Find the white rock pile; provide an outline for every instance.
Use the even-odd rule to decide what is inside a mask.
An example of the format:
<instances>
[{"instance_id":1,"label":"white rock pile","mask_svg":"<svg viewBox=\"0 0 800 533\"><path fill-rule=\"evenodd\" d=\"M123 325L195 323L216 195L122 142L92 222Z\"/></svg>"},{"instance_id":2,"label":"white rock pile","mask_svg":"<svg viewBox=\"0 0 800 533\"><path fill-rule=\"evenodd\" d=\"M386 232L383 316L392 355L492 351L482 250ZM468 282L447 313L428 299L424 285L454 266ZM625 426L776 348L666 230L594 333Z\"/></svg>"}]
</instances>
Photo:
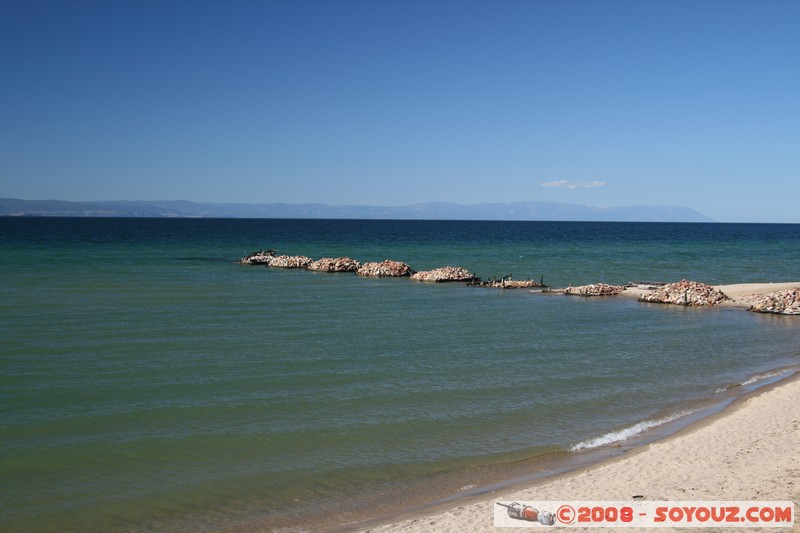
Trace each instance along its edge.
<instances>
[{"instance_id":1,"label":"white rock pile","mask_svg":"<svg viewBox=\"0 0 800 533\"><path fill-rule=\"evenodd\" d=\"M280 255L272 258L267 264L267 266L277 268L286 268L288 269L295 268L306 269L311 262L311 258L304 256L296 256Z\"/></svg>"},{"instance_id":2,"label":"white rock pile","mask_svg":"<svg viewBox=\"0 0 800 533\"><path fill-rule=\"evenodd\" d=\"M564 294L581 296L585 297L602 296L615 296L620 294L626 288L622 286L615 286L602 283L593 284L580 286L571 286L564 289Z\"/></svg>"},{"instance_id":3,"label":"white rock pile","mask_svg":"<svg viewBox=\"0 0 800 533\"><path fill-rule=\"evenodd\" d=\"M730 298L722 292L708 285L694 281L689 281L684 279L678 282L667 284L655 290L651 293L643 296L638 300L644 302L663 303L667 303L686 306L714 306Z\"/></svg>"},{"instance_id":4,"label":"white rock pile","mask_svg":"<svg viewBox=\"0 0 800 533\"><path fill-rule=\"evenodd\" d=\"M768 313L792 315L800 315L800 287L784 291L775 292L764 295L758 295L751 297L755 302L750 308L751 311L763 313Z\"/></svg>"},{"instance_id":5,"label":"white rock pile","mask_svg":"<svg viewBox=\"0 0 800 533\"><path fill-rule=\"evenodd\" d=\"M375 277L408 277L416 272L407 264L399 261L389 260L385 260L381 262L370 262L364 263L356 270L356 274L360 276Z\"/></svg>"},{"instance_id":6,"label":"white rock pile","mask_svg":"<svg viewBox=\"0 0 800 533\"><path fill-rule=\"evenodd\" d=\"M356 272L361 265L359 261L346 257L340 257L336 258L322 258L310 263L307 268L312 271L329 272Z\"/></svg>"},{"instance_id":7,"label":"white rock pile","mask_svg":"<svg viewBox=\"0 0 800 533\"><path fill-rule=\"evenodd\" d=\"M411 279L417 281L438 283L439 282L469 282L477 279L475 275L462 267L446 266L432 270L417 272L411 275Z\"/></svg>"},{"instance_id":8,"label":"white rock pile","mask_svg":"<svg viewBox=\"0 0 800 533\"><path fill-rule=\"evenodd\" d=\"M272 250L262 250L250 254L244 257L239 262L243 264L254 265L269 265L270 261L275 257L275 252Z\"/></svg>"}]
</instances>

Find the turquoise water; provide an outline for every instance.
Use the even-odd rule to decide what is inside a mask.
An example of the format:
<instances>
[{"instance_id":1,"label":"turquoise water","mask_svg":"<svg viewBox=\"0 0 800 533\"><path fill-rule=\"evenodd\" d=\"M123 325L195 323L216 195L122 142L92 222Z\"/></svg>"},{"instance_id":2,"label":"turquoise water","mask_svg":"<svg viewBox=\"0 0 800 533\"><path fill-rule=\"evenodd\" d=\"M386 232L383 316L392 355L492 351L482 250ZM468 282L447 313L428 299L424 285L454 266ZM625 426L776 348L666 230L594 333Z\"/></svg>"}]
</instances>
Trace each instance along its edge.
<instances>
[{"instance_id":1,"label":"turquoise water","mask_svg":"<svg viewBox=\"0 0 800 533\"><path fill-rule=\"evenodd\" d=\"M0 323L4 340L0 352L0 508L0 531L200 531L260 525L292 529L321 523L308 509L324 509L328 525L369 515L388 498L400 506L476 483L488 469L518 460L612 441L614 432L668 419L729 386L800 362L799 319L717 309L689 309L640 303L626 298L587 299L386 279L240 266L234 260L262 247L314 257L347 255L363 261L391 258L405 261L418 270L447 265L465 266L480 276L542 277L550 285L690 278L711 283L800 280L800 225L139 219L0 219Z\"/></svg>"}]
</instances>

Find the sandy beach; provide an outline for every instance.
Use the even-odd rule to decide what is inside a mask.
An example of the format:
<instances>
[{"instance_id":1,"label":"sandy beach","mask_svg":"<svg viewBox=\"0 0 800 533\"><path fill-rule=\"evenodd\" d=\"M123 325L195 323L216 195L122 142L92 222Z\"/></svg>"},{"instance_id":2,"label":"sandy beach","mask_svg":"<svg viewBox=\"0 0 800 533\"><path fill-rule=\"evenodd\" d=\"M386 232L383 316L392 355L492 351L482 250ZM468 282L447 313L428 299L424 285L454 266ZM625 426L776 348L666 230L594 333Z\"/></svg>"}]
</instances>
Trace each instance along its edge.
<instances>
[{"instance_id":1,"label":"sandy beach","mask_svg":"<svg viewBox=\"0 0 800 533\"><path fill-rule=\"evenodd\" d=\"M795 521L792 531L800 531L796 505L800 498L800 372L742 397L720 413L703 419L664 439L635 449L587 468L552 477L521 487L503 488L471 498L444 504L391 523L363 525L359 530L384 533L439 532L475 532L492 530L496 501L589 500L620 501L646 500L694 501L795 501ZM734 299L727 306L746 307L750 295L789 289L800 285L795 283L725 285L716 287Z\"/></svg>"}]
</instances>

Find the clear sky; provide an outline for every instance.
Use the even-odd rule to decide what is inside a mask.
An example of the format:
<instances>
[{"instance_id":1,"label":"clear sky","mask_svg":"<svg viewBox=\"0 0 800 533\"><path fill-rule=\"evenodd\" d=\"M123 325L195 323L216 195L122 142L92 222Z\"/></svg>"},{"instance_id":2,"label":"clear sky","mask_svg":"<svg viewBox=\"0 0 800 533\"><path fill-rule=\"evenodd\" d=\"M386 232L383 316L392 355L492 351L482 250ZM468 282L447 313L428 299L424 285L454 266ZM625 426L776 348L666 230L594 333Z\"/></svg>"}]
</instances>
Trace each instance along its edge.
<instances>
[{"instance_id":1,"label":"clear sky","mask_svg":"<svg viewBox=\"0 0 800 533\"><path fill-rule=\"evenodd\" d=\"M793 0L634 0L427 1L403 0L246 1L158 0L4 0L0 8L0 197L78 200L171 200L397 205L431 201L479 202L552 201L602 206L683 205L720 221L800 222L800 2Z\"/></svg>"}]
</instances>

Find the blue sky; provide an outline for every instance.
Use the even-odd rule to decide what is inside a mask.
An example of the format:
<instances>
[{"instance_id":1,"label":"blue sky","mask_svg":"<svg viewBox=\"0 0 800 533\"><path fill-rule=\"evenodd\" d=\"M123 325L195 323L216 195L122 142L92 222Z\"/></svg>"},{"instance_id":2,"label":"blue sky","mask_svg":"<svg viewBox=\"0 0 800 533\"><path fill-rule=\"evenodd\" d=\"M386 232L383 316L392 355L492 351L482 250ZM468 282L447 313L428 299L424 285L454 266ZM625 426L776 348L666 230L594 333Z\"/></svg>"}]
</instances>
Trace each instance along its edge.
<instances>
[{"instance_id":1,"label":"blue sky","mask_svg":"<svg viewBox=\"0 0 800 533\"><path fill-rule=\"evenodd\" d=\"M148 1L5 1L0 13L0 196L30 199L113 200L117 199L399 205L430 201L479 202L552 201L602 206L679 205L691 207L719 221L800 222L800 2L792 0L548 1Z\"/></svg>"}]
</instances>

